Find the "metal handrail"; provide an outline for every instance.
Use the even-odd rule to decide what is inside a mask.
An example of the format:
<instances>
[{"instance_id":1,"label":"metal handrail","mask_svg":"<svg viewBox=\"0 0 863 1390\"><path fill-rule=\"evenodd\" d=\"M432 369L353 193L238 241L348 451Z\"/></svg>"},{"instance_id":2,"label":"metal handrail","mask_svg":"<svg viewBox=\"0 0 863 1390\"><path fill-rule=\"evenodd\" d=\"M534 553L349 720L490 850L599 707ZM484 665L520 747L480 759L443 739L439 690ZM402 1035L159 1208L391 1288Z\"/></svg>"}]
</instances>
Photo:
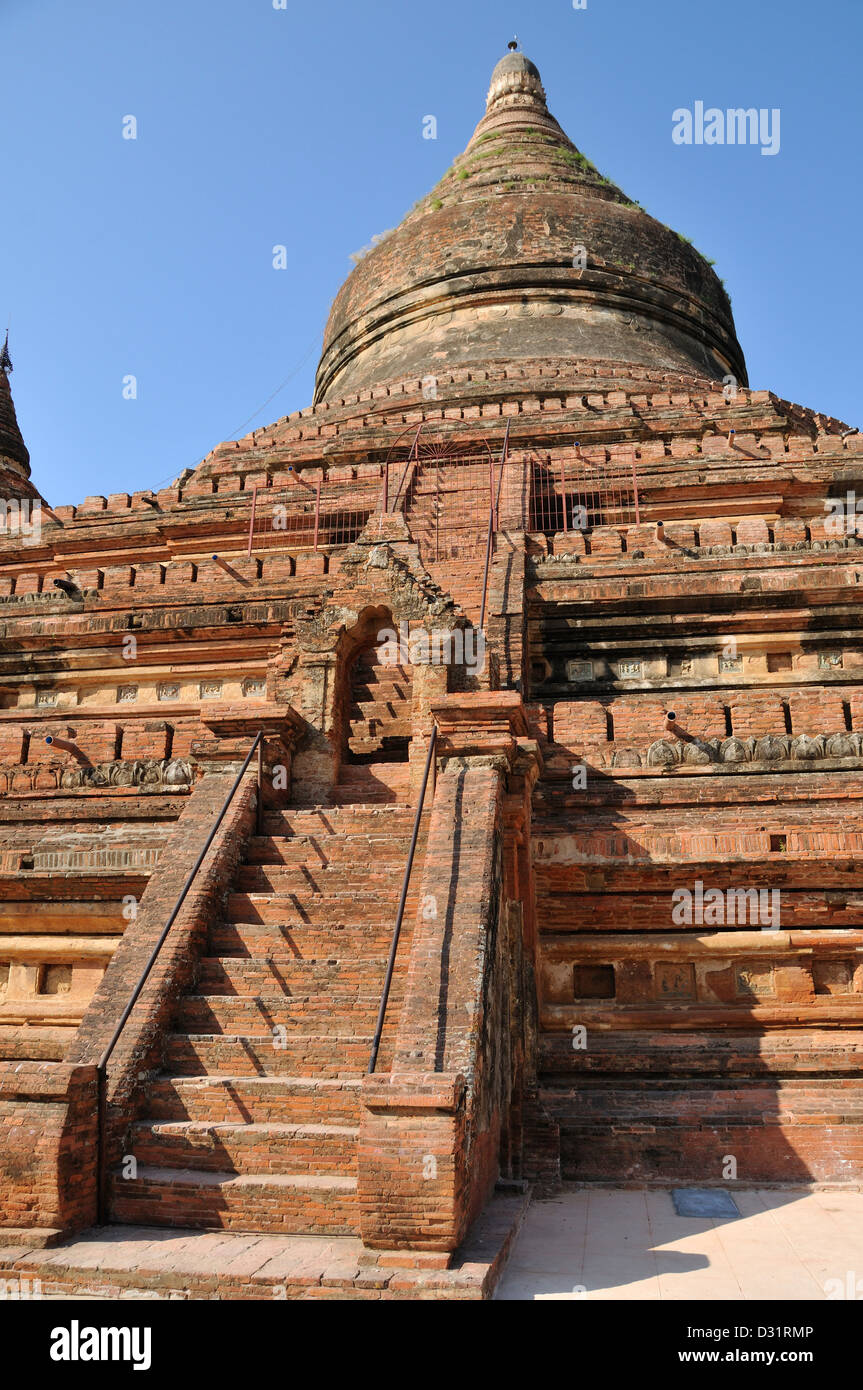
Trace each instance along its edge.
<instances>
[{"instance_id":1,"label":"metal handrail","mask_svg":"<svg viewBox=\"0 0 863 1390\"><path fill-rule=\"evenodd\" d=\"M375 1070L382 1034L408 892L429 776L435 751L437 736L437 726L433 725L429 742L428 751L414 824L412 838L404 874L398 910L392 938L380 1005L368 1068L368 1074L372 1074Z\"/></svg>"},{"instance_id":2,"label":"metal handrail","mask_svg":"<svg viewBox=\"0 0 863 1390\"><path fill-rule=\"evenodd\" d=\"M261 825L261 798L263 731L259 731L231 788L225 799L203 847L177 898L166 923L137 981L110 1040L97 1062L97 1190L98 1218L101 1225L106 1210L105 1195L105 1158L107 1103L107 1064L147 980L160 951L181 909L193 882L211 846L216 834L256 750L258 754L257 780L258 792L256 815L258 831Z\"/></svg>"},{"instance_id":3,"label":"metal handrail","mask_svg":"<svg viewBox=\"0 0 863 1390\"><path fill-rule=\"evenodd\" d=\"M484 628L487 594L487 588L496 515L496 501L494 491L492 471L489 517L483 583L481 609L479 625L481 632ZM500 485L507 459L510 427L510 421L508 418L506 426L501 458L501 469L498 487L497 503L499 503Z\"/></svg>"},{"instance_id":4,"label":"metal handrail","mask_svg":"<svg viewBox=\"0 0 863 1390\"><path fill-rule=\"evenodd\" d=\"M418 461L418 445L419 437L423 426L422 421L417 429L413 444L407 461L400 477L396 493L392 505L388 510L395 512L404 482L409 468L412 462Z\"/></svg>"}]
</instances>

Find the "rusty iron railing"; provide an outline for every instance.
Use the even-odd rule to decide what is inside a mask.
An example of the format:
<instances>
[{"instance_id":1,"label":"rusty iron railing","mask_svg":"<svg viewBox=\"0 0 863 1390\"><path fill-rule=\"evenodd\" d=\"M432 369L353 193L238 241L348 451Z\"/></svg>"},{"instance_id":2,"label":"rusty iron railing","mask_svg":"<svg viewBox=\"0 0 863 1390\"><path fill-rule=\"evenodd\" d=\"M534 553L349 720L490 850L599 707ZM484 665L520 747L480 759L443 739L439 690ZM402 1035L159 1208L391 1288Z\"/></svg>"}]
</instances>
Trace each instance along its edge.
<instances>
[{"instance_id":1,"label":"rusty iron railing","mask_svg":"<svg viewBox=\"0 0 863 1390\"><path fill-rule=\"evenodd\" d=\"M255 549L323 549L353 544L371 517L399 512L405 516L424 561L460 560L476 557L487 538L489 510L493 535L499 529L501 497L507 469L527 470L528 490L522 501L510 496L508 518L526 531L548 535L641 523L643 509L635 447L582 446L577 442L551 455L530 452L516 460L510 457L509 418L501 457L496 459L488 441L473 440L469 446L460 446L455 436L439 436L412 424L381 465L369 465L358 477L328 476L305 481L300 470L287 469L295 489L252 487L247 552L250 558Z\"/></svg>"},{"instance_id":2,"label":"rusty iron railing","mask_svg":"<svg viewBox=\"0 0 863 1390\"><path fill-rule=\"evenodd\" d=\"M505 468L507 464L510 423L508 418L505 433L500 464L500 476L496 490L495 483L493 460L490 464L490 497L489 514L479 627L481 632L484 628L487 596L488 581L494 534L497 528L500 491Z\"/></svg>"},{"instance_id":3,"label":"rusty iron railing","mask_svg":"<svg viewBox=\"0 0 863 1390\"><path fill-rule=\"evenodd\" d=\"M640 524L641 514L636 460L634 447L627 455L608 459L594 459L583 453L580 444L575 442L570 453L553 462L550 455L540 458L534 457L531 463L530 502L526 530L547 535L572 531L590 532L594 527Z\"/></svg>"}]
</instances>

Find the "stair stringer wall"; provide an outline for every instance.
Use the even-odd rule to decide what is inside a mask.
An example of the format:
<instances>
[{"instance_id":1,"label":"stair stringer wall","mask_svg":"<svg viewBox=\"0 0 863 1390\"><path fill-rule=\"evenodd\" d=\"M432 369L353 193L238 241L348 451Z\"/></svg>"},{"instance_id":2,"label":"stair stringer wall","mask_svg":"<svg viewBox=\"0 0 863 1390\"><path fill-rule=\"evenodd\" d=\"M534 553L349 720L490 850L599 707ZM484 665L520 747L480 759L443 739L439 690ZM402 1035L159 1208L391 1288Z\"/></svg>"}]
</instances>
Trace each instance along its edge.
<instances>
[{"instance_id":1,"label":"stair stringer wall","mask_svg":"<svg viewBox=\"0 0 863 1390\"><path fill-rule=\"evenodd\" d=\"M518 1109L531 1063L524 983L526 976L521 905L509 899L505 815L507 762L501 757L476 755L450 758L438 775L406 988L391 1073L365 1078L358 1167L361 1233L367 1246L454 1251L490 1194L501 1171L502 1150L510 1176L521 1127Z\"/></svg>"},{"instance_id":2,"label":"stair stringer wall","mask_svg":"<svg viewBox=\"0 0 863 1390\"><path fill-rule=\"evenodd\" d=\"M190 985L211 922L232 882L254 823L257 791L254 771L250 770L235 794L212 845L163 946L107 1067L107 1106L106 1168L119 1160L127 1134L146 1097L146 1083L162 1066L162 1047L178 1002ZM203 775L178 822L139 905L136 917L126 932L85 1015L69 1053L70 1063L94 1065L109 1041L140 974L233 783L233 773ZM81 1158L95 1171L95 1153Z\"/></svg>"}]
</instances>

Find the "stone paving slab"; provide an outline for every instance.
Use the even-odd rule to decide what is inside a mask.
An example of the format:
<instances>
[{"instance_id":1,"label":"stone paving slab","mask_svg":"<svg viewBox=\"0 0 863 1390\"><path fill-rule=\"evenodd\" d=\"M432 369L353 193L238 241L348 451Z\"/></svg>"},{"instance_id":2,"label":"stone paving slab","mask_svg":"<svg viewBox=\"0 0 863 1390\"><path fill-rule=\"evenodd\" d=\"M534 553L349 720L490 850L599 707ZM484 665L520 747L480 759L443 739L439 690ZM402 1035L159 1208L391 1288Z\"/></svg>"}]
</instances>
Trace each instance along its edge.
<instances>
[{"instance_id":1,"label":"stone paving slab","mask_svg":"<svg viewBox=\"0 0 863 1390\"><path fill-rule=\"evenodd\" d=\"M40 1279L47 1298L273 1299L278 1298L484 1298L490 1295L527 1207L526 1196L493 1198L448 1268L431 1270L398 1264L366 1265L370 1253L356 1237L316 1236L285 1236L225 1231L199 1231L116 1225L89 1230L51 1250L0 1246L0 1278Z\"/></svg>"},{"instance_id":2,"label":"stone paving slab","mask_svg":"<svg viewBox=\"0 0 863 1390\"><path fill-rule=\"evenodd\" d=\"M676 1300L735 1301L776 1299L792 1301L826 1299L840 1282L851 1288L850 1270L861 1281L858 1296L863 1296L863 1192L843 1190L732 1189L739 1217L677 1216L669 1190L569 1189L553 1199L534 1201L527 1213L494 1296L501 1301L531 1300Z\"/></svg>"}]
</instances>

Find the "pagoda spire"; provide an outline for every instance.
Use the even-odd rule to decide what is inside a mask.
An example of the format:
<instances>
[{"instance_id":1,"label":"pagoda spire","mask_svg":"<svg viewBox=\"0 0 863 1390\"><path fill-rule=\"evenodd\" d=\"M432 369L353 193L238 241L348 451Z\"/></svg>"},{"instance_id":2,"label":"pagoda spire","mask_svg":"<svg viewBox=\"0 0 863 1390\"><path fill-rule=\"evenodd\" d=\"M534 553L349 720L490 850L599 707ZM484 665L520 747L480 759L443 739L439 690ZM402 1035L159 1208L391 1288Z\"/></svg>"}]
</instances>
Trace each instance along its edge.
<instances>
[{"instance_id":1,"label":"pagoda spire","mask_svg":"<svg viewBox=\"0 0 863 1390\"><path fill-rule=\"evenodd\" d=\"M19 427L9 381L9 375L13 368L8 342L9 334L7 329L4 343L0 352L0 467L5 471L12 471L29 479L30 469L29 465L30 457Z\"/></svg>"}]
</instances>

